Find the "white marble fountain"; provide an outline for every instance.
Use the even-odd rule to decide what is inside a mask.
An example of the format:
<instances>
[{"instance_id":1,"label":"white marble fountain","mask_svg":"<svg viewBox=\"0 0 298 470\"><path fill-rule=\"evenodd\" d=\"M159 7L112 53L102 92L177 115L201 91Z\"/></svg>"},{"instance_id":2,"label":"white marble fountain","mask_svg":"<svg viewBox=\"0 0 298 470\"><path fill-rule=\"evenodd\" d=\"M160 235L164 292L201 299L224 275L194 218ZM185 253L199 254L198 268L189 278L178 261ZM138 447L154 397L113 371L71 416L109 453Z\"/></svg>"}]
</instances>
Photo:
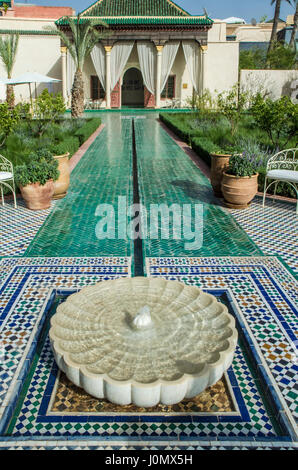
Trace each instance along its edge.
<instances>
[{"instance_id":1,"label":"white marble fountain","mask_svg":"<svg viewBox=\"0 0 298 470\"><path fill-rule=\"evenodd\" d=\"M212 295L202 292L199 288L185 285L179 282L155 278L135 277L101 282L72 295L58 307L56 314L51 319L50 339L57 364L72 382L96 398L105 398L114 403L122 405L133 404L142 407L150 407L160 403L169 405L177 403L185 398L192 398L218 381L231 364L237 341L237 332L234 319L228 312L226 307Z\"/></svg>"}]
</instances>

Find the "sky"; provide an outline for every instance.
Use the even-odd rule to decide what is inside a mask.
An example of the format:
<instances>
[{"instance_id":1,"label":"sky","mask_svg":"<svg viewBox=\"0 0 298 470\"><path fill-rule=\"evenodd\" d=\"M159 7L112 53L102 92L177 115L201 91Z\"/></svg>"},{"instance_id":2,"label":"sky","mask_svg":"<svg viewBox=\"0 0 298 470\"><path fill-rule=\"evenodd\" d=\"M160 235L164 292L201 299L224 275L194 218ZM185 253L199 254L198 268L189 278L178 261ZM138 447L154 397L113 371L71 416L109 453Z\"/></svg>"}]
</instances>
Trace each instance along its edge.
<instances>
[{"instance_id":1,"label":"sky","mask_svg":"<svg viewBox=\"0 0 298 470\"><path fill-rule=\"evenodd\" d=\"M207 11L209 16L212 18L224 19L231 16L243 18L248 22L254 17L258 22L262 16L267 15L268 19L272 19L274 15L274 6L271 6L271 0L176 0L176 3L189 12L189 13L197 15L202 14L204 7ZM95 0L27 0L27 3L39 5L56 6L70 6L77 10L77 12L81 11L93 4ZM289 5L286 0L284 0L281 12L281 18L286 19L287 15L294 13L294 8ZM14 3L26 3L26 0L18 0Z\"/></svg>"}]
</instances>

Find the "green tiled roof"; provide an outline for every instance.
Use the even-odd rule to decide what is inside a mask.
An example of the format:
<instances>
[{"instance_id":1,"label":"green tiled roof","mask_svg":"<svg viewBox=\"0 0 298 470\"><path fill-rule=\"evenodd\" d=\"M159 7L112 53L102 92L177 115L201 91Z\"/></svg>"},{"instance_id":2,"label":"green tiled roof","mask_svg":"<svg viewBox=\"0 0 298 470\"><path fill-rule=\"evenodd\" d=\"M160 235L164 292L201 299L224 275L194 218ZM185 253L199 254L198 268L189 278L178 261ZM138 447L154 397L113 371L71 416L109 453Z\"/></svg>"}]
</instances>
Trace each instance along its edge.
<instances>
[{"instance_id":1,"label":"green tiled roof","mask_svg":"<svg viewBox=\"0 0 298 470\"><path fill-rule=\"evenodd\" d=\"M197 17L193 16L188 17L97 17L108 25L212 25L213 21L209 18L202 16ZM61 17L56 23L57 26L67 25L68 23L67 17ZM94 17L85 17L81 18L81 22L90 18L94 19Z\"/></svg>"},{"instance_id":2,"label":"green tiled roof","mask_svg":"<svg viewBox=\"0 0 298 470\"><path fill-rule=\"evenodd\" d=\"M93 19L97 18L109 25L178 25L182 26L193 25L212 25L213 21L209 18L205 16L192 16L171 0L98 0L81 13L81 22L88 19ZM67 17L62 17L56 23L58 26L67 25L68 23Z\"/></svg>"},{"instance_id":3,"label":"green tiled roof","mask_svg":"<svg viewBox=\"0 0 298 470\"><path fill-rule=\"evenodd\" d=\"M187 12L170 0L98 0L88 8L82 12L82 16L110 17L121 16L119 17L128 16L158 17L161 16L190 16Z\"/></svg>"}]
</instances>

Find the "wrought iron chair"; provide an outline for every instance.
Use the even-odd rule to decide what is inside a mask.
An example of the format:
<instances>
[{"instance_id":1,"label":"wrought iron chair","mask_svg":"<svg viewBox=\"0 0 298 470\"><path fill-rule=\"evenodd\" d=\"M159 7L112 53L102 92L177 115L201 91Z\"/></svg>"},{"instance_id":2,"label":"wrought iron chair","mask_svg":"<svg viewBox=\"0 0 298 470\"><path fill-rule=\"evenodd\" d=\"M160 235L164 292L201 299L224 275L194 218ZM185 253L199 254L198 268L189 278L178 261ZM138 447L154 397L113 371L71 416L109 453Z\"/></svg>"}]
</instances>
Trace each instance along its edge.
<instances>
[{"instance_id":1,"label":"wrought iron chair","mask_svg":"<svg viewBox=\"0 0 298 470\"><path fill-rule=\"evenodd\" d=\"M4 201L3 186L4 186L11 190L13 194L14 200L14 207L17 208L16 197L13 166L11 162L1 155L0 156L0 183L1 193L2 205L4 205Z\"/></svg>"},{"instance_id":2,"label":"wrought iron chair","mask_svg":"<svg viewBox=\"0 0 298 470\"><path fill-rule=\"evenodd\" d=\"M296 212L298 215L298 148L294 148L292 149L288 149L281 151L274 155L268 160L265 181L263 199L263 207L265 206L265 202L266 194L269 188L275 183L274 192L274 196L276 195L276 191L278 183L282 181L287 183L295 189L297 197L297 203ZM267 185L267 180L273 180Z\"/></svg>"}]
</instances>

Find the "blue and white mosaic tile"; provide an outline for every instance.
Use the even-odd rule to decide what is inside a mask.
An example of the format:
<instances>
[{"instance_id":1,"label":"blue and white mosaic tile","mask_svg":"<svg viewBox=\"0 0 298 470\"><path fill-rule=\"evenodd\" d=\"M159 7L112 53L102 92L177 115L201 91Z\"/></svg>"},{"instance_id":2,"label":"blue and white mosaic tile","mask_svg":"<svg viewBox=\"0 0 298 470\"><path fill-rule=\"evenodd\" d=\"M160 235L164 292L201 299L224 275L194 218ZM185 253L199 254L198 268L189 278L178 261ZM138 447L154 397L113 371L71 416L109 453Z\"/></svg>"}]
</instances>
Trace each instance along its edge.
<instances>
[{"instance_id":1,"label":"blue and white mosaic tile","mask_svg":"<svg viewBox=\"0 0 298 470\"><path fill-rule=\"evenodd\" d=\"M298 218L296 212L296 204L278 200L274 201L268 198L266 200L265 208L262 207L262 198L256 197L251 204L246 210L230 210L236 220L245 231L265 255L269 255L280 256L297 275L298 273Z\"/></svg>"},{"instance_id":2,"label":"blue and white mosaic tile","mask_svg":"<svg viewBox=\"0 0 298 470\"><path fill-rule=\"evenodd\" d=\"M33 211L26 208L23 200L18 198L17 203L18 206L16 210L13 204L10 200L5 202L4 207L0 202L0 219L1 223L0 238L0 257L9 256L21 256L23 255L40 228L50 213L56 202L52 200L51 208L45 210Z\"/></svg>"}]
</instances>

